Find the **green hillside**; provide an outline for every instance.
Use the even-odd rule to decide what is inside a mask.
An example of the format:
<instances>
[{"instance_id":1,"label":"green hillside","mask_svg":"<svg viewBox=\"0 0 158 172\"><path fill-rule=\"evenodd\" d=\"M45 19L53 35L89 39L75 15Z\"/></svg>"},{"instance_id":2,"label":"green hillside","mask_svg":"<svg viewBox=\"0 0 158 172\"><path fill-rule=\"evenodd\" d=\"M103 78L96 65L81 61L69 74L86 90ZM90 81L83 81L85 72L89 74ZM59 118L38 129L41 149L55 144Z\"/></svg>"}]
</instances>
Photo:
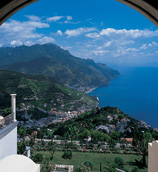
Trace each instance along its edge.
<instances>
[{"instance_id":1,"label":"green hillside","mask_svg":"<svg viewBox=\"0 0 158 172\"><path fill-rule=\"evenodd\" d=\"M96 106L97 102L95 98L83 93L74 90L66 87L60 84L51 78L46 77L41 75L28 75L10 71L0 71L0 105L1 109L5 108L10 107L10 94L15 92L18 96L17 97L17 104L19 109L27 109L34 108L38 107L48 111L52 110L50 109L57 110L73 110L90 109Z\"/></svg>"},{"instance_id":2,"label":"green hillside","mask_svg":"<svg viewBox=\"0 0 158 172\"><path fill-rule=\"evenodd\" d=\"M65 122L59 125L53 126L52 125L53 129L55 126L54 133L56 135L58 135L64 137L70 137L74 139L84 139L89 137L87 136L91 136L93 142L103 141L110 142L112 138L115 142L117 140L121 137L133 138L137 138L138 137L145 131L151 132L152 128L147 125L142 124L141 122L135 119L124 113L116 107L105 107L103 108L97 108L92 110L88 112L86 112L78 116L78 118L72 119ZM108 119L108 116L112 117L112 121Z\"/></svg>"},{"instance_id":3,"label":"green hillside","mask_svg":"<svg viewBox=\"0 0 158 172\"><path fill-rule=\"evenodd\" d=\"M56 80L61 83L76 89L83 90L87 90L90 88L96 87L105 86L109 84L111 79L113 79L119 76L119 72L109 68L104 64L96 63L92 60L88 59L82 59L71 55L68 51L63 49L56 45L52 44L46 44L42 45L34 45L29 47L23 46L12 48L0 48L0 69L11 70L28 74L42 74L45 76L53 77ZM87 88L80 88L85 87Z\"/></svg>"}]
</instances>

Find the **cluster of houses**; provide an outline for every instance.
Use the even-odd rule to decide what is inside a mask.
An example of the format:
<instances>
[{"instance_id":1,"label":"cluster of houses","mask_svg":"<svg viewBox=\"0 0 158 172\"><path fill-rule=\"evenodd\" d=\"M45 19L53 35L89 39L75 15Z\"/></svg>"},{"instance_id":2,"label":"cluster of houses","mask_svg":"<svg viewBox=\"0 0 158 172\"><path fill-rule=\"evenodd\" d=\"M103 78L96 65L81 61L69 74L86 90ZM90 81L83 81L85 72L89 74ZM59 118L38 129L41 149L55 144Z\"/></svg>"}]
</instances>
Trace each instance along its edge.
<instances>
[{"instance_id":1,"label":"cluster of houses","mask_svg":"<svg viewBox=\"0 0 158 172\"><path fill-rule=\"evenodd\" d=\"M26 112L24 113L22 117L26 120L25 121L23 120L24 121L19 121L19 126L23 126L27 128L36 127L42 127L47 126L51 124L54 124L64 122L72 118L74 118L81 114L82 113L84 112L82 111L72 111L64 112L50 111L49 114L49 116L45 118L42 118L38 120L34 119L31 119L31 115L30 115Z\"/></svg>"},{"instance_id":2,"label":"cluster of houses","mask_svg":"<svg viewBox=\"0 0 158 172\"><path fill-rule=\"evenodd\" d=\"M104 131L109 134L114 131L116 131L121 134L125 134L126 132L130 133L132 132L132 127L130 128L129 126L128 128L128 123L131 122L129 118L125 118L127 117L120 119L122 120L119 120L118 115L114 114L116 115L108 115L106 118L107 120L110 124L102 125L97 126L96 129L97 130ZM147 125L147 123L143 121L139 121L137 126L139 127L137 128L144 128L149 129L150 127L151 126ZM114 125L111 124L112 122L113 120L117 120L117 123ZM156 129L155 130L156 132Z\"/></svg>"},{"instance_id":3,"label":"cluster of houses","mask_svg":"<svg viewBox=\"0 0 158 172\"><path fill-rule=\"evenodd\" d=\"M118 120L118 116L119 115L114 114L116 115L111 116L109 115L106 117L109 123L113 121L113 120L117 120L119 121L115 124L117 125L105 124L107 125L101 125L96 127L96 131L97 130L107 131L105 132L108 133L108 134L114 131L118 131L116 132L124 134L127 130L130 134L131 132L131 128L127 128L127 125L129 121L130 123L130 119L126 118L124 118L120 120Z\"/></svg>"}]
</instances>

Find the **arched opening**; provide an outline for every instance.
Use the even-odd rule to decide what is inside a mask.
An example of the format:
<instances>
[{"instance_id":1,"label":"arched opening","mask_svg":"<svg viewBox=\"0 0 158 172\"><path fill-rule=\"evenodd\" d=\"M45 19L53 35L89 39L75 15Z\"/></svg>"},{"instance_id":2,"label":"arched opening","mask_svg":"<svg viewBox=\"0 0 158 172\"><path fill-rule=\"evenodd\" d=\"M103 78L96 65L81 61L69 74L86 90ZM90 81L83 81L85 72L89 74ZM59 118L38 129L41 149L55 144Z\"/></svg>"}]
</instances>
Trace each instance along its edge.
<instances>
[{"instance_id":1,"label":"arched opening","mask_svg":"<svg viewBox=\"0 0 158 172\"><path fill-rule=\"evenodd\" d=\"M89 149L87 147L87 150L83 150L86 151ZM94 132L93 134L95 134ZM154 22L155 22L155 21L154 20ZM46 104L45 103L45 105L46 105ZM116 110L117 110L117 109L116 108Z\"/></svg>"}]
</instances>

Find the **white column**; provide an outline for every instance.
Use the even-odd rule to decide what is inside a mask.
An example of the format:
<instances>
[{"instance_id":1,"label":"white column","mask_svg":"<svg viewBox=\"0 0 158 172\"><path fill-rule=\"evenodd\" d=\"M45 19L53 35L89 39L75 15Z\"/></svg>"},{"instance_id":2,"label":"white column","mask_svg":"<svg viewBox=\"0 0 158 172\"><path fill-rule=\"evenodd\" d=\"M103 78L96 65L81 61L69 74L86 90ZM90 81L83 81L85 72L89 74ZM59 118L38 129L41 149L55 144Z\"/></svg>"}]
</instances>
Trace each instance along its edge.
<instances>
[{"instance_id":1,"label":"white column","mask_svg":"<svg viewBox=\"0 0 158 172\"><path fill-rule=\"evenodd\" d=\"M12 112L14 115L14 123L16 120L16 94L11 94L11 102Z\"/></svg>"}]
</instances>

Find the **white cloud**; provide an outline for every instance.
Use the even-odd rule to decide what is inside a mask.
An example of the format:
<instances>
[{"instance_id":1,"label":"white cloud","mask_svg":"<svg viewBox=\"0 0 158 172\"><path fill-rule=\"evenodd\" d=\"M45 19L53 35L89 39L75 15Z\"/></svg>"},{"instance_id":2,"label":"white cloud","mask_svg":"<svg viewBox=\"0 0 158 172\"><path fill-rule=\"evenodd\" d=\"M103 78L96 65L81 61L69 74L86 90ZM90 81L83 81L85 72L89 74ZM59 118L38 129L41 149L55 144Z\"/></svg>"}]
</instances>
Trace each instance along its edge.
<instances>
[{"instance_id":1,"label":"white cloud","mask_svg":"<svg viewBox=\"0 0 158 172\"><path fill-rule=\"evenodd\" d=\"M34 21L40 21L41 20L38 16L30 15L26 15L27 18Z\"/></svg>"},{"instance_id":2,"label":"white cloud","mask_svg":"<svg viewBox=\"0 0 158 172\"><path fill-rule=\"evenodd\" d=\"M136 30L130 29L131 30L123 29L119 30L112 28L106 28L108 29L104 29L99 32L91 33L86 34L86 37L93 38L95 39L105 37L103 36L110 37L121 36L134 38L145 37L147 38L152 37L156 37L154 36L158 37L158 30L154 31L149 30L145 29L147 30L142 30L134 29Z\"/></svg>"},{"instance_id":3,"label":"white cloud","mask_svg":"<svg viewBox=\"0 0 158 172\"><path fill-rule=\"evenodd\" d=\"M0 44L0 47L4 46L2 45L4 44Z\"/></svg>"},{"instance_id":4,"label":"white cloud","mask_svg":"<svg viewBox=\"0 0 158 172\"><path fill-rule=\"evenodd\" d=\"M72 16L67 16L67 19L68 21L73 19Z\"/></svg>"},{"instance_id":5,"label":"white cloud","mask_svg":"<svg viewBox=\"0 0 158 172\"><path fill-rule=\"evenodd\" d=\"M30 46L35 44L35 42L31 41L27 41L23 43L25 44L23 45Z\"/></svg>"},{"instance_id":6,"label":"white cloud","mask_svg":"<svg viewBox=\"0 0 158 172\"><path fill-rule=\"evenodd\" d=\"M11 45L14 46L19 46L24 44L19 40L13 40L12 42L11 40Z\"/></svg>"},{"instance_id":7,"label":"white cloud","mask_svg":"<svg viewBox=\"0 0 158 172\"><path fill-rule=\"evenodd\" d=\"M139 49L135 48L128 48L124 51L127 52L135 52L139 51Z\"/></svg>"},{"instance_id":8,"label":"white cloud","mask_svg":"<svg viewBox=\"0 0 158 172\"><path fill-rule=\"evenodd\" d=\"M45 28L49 28L50 26L49 24L41 21L38 17L36 19L36 16L31 16L29 20L23 22L15 20L9 20L9 22L5 22L0 28L0 33L1 37L0 38L0 42L3 42L4 46L9 46L7 45L15 46L23 44L31 44L34 42L36 42L36 40L42 38L43 36L43 34L37 33L36 30L39 29Z\"/></svg>"},{"instance_id":9,"label":"white cloud","mask_svg":"<svg viewBox=\"0 0 158 172\"><path fill-rule=\"evenodd\" d=\"M105 43L104 42L103 46L100 46L96 49L101 49L109 47L112 43L112 41L110 41Z\"/></svg>"},{"instance_id":10,"label":"white cloud","mask_svg":"<svg viewBox=\"0 0 158 172\"><path fill-rule=\"evenodd\" d=\"M83 27L81 27L81 28L69 30L66 30L65 34L69 37L73 37L78 36L85 33L94 31L98 30L94 27L89 28Z\"/></svg>"},{"instance_id":11,"label":"white cloud","mask_svg":"<svg viewBox=\"0 0 158 172\"><path fill-rule=\"evenodd\" d=\"M155 42L153 42L148 44L144 44L138 49L140 50L144 50L150 48L154 48L158 46L158 44Z\"/></svg>"},{"instance_id":12,"label":"white cloud","mask_svg":"<svg viewBox=\"0 0 158 172\"><path fill-rule=\"evenodd\" d=\"M63 34L61 30L59 30L57 31L57 35L58 35L62 36Z\"/></svg>"},{"instance_id":13,"label":"white cloud","mask_svg":"<svg viewBox=\"0 0 158 172\"><path fill-rule=\"evenodd\" d=\"M101 37L100 34L93 32L95 33L91 33L85 34L85 36L91 38L96 39Z\"/></svg>"},{"instance_id":14,"label":"white cloud","mask_svg":"<svg viewBox=\"0 0 158 172\"><path fill-rule=\"evenodd\" d=\"M48 43L55 42L54 38L45 36L45 37L42 38L36 41L39 43L42 44Z\"/></svg>"},{"instance_id":15,"label":"white cloud","mask_svg":"<svg viewBox=\"0 0 158 172\"><path fill-rule=\"evenodd\" d=\"M91 52L97 56L102 56L110 52L107 50L95 50Z\"/></svg>"},{"instance_id":16,"label":"white cloud","mask_svg":"<svg viewBox=\"0 0 158 172\"><path fill-rule=\"evenodd\" d=\"M63 16L55 16L47 18L47 21L50 22L55 22L60 20L65 17Z\"/></svg>"},{"instance_id":17,"label":"white cloud","mask_svg":"<svg viewBox=\"0 0 158 172\"><path fill-rule=\"evenodd\" d=\"M152 45L158 46L158 44L156 42L152 42Z\"/></svg>"}]
</instances>

